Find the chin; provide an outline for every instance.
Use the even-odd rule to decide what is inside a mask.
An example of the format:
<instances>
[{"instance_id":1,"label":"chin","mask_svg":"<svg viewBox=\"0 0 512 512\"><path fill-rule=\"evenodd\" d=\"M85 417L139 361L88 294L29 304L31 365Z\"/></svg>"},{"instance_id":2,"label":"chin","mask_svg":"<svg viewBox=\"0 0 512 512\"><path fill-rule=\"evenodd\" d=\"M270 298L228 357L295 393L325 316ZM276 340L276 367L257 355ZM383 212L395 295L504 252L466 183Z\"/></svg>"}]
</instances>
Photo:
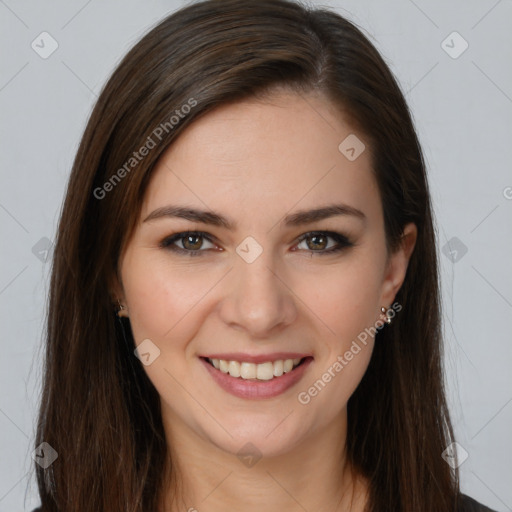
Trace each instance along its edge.
<instances>
[{"instance_id":1,"label":"chin","mask_svg":"<svg viewBox=\"0 0 512 512\"><path fill-rule=\"evenodd\" d=\"M232 422L224 422L224 426L229 433L228 435L223 429L217 429L213 432L204 432L203 436L210 442L222 450L238 457L242 460L246 456L258 458L264 457L269 458L285 455L291 451L307 437L308 428L302 423L302 428L291 422L297 422L297 416L292 413L276 420L274 416L270 419L259 418L259 420L247 418L247 420L242 422L237 418Z\"/></svg>"}]
</instances>

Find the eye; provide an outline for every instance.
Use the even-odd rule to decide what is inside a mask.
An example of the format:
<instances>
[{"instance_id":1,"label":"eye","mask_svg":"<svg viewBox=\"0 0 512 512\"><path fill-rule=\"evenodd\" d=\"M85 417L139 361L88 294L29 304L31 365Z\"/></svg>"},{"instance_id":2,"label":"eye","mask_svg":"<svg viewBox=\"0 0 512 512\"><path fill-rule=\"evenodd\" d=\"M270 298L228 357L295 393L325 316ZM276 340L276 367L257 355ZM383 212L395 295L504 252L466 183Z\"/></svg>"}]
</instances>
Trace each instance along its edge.
<instances>
[{"instance_id":1,"label":"eye","mask_svg":"<svg viewBox=\"0 0 512 512\"><path fill-rule=\"evenodd\" d=\"M175 234L163 240L159 245L162 247L175 252L190 255L197 255L207 249L215 248L217 247L205 233L201 232L183 232ZM205 243L210 245L210 247L205 247Z\"/></svg>"},{"instance_id":2,"label":"eye","mask_svg":"<svg viewBox=\"0 0 512 512\"><path fill-rule=\"evenodd\" d=\"M346 236L336 232L324 231L316 231L312 232L306 233L299 238L299 243L297 246L298 249L304 249L313 253L326 254L334 253L342 250L347 247L350 247L354 245ZM305 245L305 247L300 247L301 243ZM330 240L335 243L329 243Z\"/></svg>"},{"instance_id":3,"label":"eye","mask_svg":"<svg viewBox=\"0 0 512 512\"><path fill-rule=\"evenodd\" d=\"M316 231L303 234L299 239L299 243L292 251L301 250L309 251L312 256L315 252L320 255L331 254L337 252L354 245L346 236L336 232L326 231ZM176 253L191 256L198 256L210 249L216 249L223 250L213 243L212 239L207 233L195 231L188 231L174 234L164 239L160 244L161 247ZM305 247L299 247L302 243Z\"/></svg>"}]
</instances>

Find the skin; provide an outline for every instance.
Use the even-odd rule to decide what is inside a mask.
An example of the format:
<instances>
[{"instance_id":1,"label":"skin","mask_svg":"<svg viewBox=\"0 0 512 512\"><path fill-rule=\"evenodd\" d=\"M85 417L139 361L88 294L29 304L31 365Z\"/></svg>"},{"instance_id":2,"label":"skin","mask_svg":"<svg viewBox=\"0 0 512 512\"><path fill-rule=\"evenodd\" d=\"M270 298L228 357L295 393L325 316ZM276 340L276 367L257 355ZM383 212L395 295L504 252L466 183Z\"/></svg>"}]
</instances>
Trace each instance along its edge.
<instances>
[{"instance_id":1,"label":"skin","mask_svg":"<svg viewBox=\"0 0 512 512\"><path fill-rule=\"evenodd\" d=\"M382 207L368 149L351 162L337 148L350 133L365 139L324 97L279 91L265 100L251 100L220 107L191 125L160 159L148 187L138 226L121 259L117 293L129 316L136 345L149 338L160 350L160 356L144 369L161 396L163 423L173 462L182 480L177 490L170 483L162 510L226 511L243 507L244 511L326 510L363 510L367 488L364 478L355 474L345 459L346 404L367 369L375 340L371 336L366 345L306 406L298 402L298 393L308 390L365 329L382 321L381 306L390 307L402 283L417 235L415 224L405 226L402 248L390 255L386 250ZM271 353L279 351L298 351L314 356L301 381L278 397L255 400L243 399L228 394L214 382L198 356L215 352ZM237 224L234 230L178 218L163 217L143 222L154 210L172 204L219 212ZM287 214L341 202L363 211L365 220L342 214L301 226L285 227L281 219ZM203 231L214 239L192 239L192 247L203 251L198 257L175 253L159 244L171 235L185 231ZM337 243L332 239L297 241L304 233L327 230L345 234L354 245L332 254L319 254ZM264 250L250 265L236 253L237 246L250 235ZM236 454L249 441L263 457L252 467L245 467ZM173 245L183 248L187 240L182 238ZM181 500L171 500L178 489Z\"/></svg>"}]
</instances>

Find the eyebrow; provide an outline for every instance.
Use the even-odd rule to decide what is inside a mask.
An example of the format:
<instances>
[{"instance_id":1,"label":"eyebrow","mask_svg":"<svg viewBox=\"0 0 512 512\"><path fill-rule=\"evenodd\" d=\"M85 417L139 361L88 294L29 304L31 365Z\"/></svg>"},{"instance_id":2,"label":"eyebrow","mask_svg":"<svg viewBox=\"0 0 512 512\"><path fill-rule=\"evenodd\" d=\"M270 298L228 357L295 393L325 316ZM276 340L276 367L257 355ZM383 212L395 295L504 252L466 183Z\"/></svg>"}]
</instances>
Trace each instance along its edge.
<instances>
[{"instance_id":1,"label":"eyebrow","mask_svg":"<svg viewBox=\"0 0 512 512\"><path fill-rule=\"evenodd\" d=\"M297 226L310 223L332 217L341 215L346 216L352 216L361 220L366 221L366 216L362 211L350 206L342 204L336 204L314 209L301 211L288 215L284 219L284 224L287 226Z\"/></svg>"},{"instance_id":2,"label":"eyebrow","mask_svg":"<svg viewBox=\"0 0 512 512\"><path fill-rule=\"evenodd\" d=\"M143 222L164 218L182 218L188 220L205 224L217 226L232 230L236 227L236 223L230 220L221 214L211 211L201 210L195 208L180 206L168 205L155 210L146 217ZM312 209L299 211L295 213L286 215L283 220L285 226L291 227L298 226L341 215L346 216L351 216L366 222L366 217L363 212L353 207L342 204L335 204Z\"/></svg>"},{"instance_id":3,"label":"eyebrow","mask_svg":"<svg viewBox=\"0 0 512 512\"><path fill-rule=\"evenodd\" d=\"M216 226L225 227L226 229L233 230L234 224L225 217L220 214L210 211L201 210L193 208L187 207L169 205L155 210L145 218L143 222L147 222L151 220L170 217L181 218L188 220Z\"/></svg>"}]
</instances>

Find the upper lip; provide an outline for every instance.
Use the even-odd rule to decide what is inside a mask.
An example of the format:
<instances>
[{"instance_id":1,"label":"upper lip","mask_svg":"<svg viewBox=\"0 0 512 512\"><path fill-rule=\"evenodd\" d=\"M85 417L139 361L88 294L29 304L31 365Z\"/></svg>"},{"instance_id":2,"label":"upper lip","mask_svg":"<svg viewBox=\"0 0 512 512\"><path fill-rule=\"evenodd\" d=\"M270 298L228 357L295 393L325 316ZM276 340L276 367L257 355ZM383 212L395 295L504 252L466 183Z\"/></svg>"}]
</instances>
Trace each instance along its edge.
<instances>
[{"instance_id":1,"label":"upper lip","mask_svg":"<svg viewBox=\"0 0 512 512\"><path fill-rule=\"evenodd\" d=\"M236 353L218 353L201 356L202 357L212 359L219 359L229 361L248 362L256 364L280 360L304 358L307 357L311 357L310 354L295 352L277 352L266 354L253 355L244 353Z\"/></svg>"}]
</instances>

